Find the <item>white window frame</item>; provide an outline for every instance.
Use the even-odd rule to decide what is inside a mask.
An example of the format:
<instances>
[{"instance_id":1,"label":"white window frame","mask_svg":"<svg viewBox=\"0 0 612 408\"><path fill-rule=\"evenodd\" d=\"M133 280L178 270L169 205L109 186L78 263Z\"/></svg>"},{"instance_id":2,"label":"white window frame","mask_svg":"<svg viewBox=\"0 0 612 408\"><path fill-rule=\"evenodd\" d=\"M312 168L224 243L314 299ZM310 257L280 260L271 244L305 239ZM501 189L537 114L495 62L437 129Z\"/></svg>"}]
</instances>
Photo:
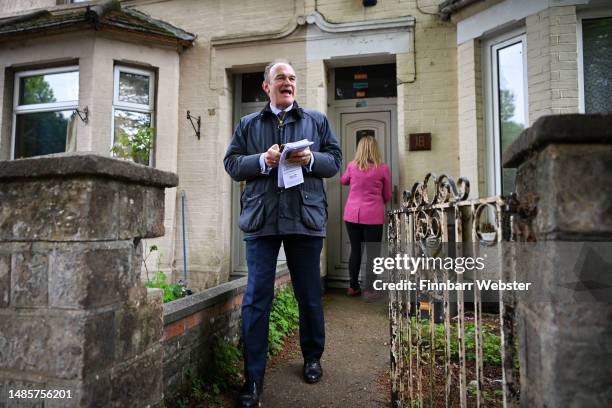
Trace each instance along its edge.
<instances>
[{"instance_id":1,"label":"white window frame","mask_svg":"<svg viewBox=\"0 0 612 408\"><path fill-rule=\"evenodd\" d=\"M577 17L577 31L576 35L577 43L578 71L579 104L579 113L585 113L584 74L583 35L583 20L587 20L605 18L612 18L612 9L600 9L598 10L592 10L579 13Z\"/></svg>"},{"instance_id":2,"label":"white window frame","mask_svg":"<svg viewBox=\"0 0 612 408\"><path fill-rule=\"evenodd\" d=\"M79 65L71 65L62 67L21 71L15 73L14 78L13 113L12 121L11 144L11 160L15 159L15 144L17 115L21 114L70 110L74 110L78 108L78 97L76 100L37 104L19 105L19 98L21 82L21 78L39 75L74 72L79 72ZM80 74L79 76L79 94L80 92Z\"/></svg>"},{"instance_id":3,"label":"white window frame","mask_svg":"<svg viewBox=\"0 0 612 408\"><path fill-rule=\"evenodd\" d=\"M150 127L154 127L155 119L155 73L151 70L141 69L119 65L115 65L114 70L113 95L113 103L111 115L111 125L110 148L112 148L115 142L115 124L114 122L116 109L133 111L143 113L149 113L151 116ZM119 100L119 81L121 72L133 73L150 77L149 78L149 105L132 103ZM149 166L153 161L153 157L155 153L155 144L154 142L149 159ZM113 156L112 151L109 155Z\"/></svg>"},{"instance_id":4,"label":"white window frame","mask_svg":"<svg viewBox=\"0 0 612 408\"><path fill-rule=\"evenodd\" d=\"M527 67L527 41L525 27L517 29L491 39L484 43L483 70L485 74L483 77L485 96L484 100L485 106L486 152L487 165L486 170L487 177L486 184L489 195L497 195L502 193L501 146L501 138L498 118L499 116L498 71L497 50L522 41L523 47L523 72L524 116L526 120L526 127L529 126L528 84Z\"/></svg>"}]
</instances>

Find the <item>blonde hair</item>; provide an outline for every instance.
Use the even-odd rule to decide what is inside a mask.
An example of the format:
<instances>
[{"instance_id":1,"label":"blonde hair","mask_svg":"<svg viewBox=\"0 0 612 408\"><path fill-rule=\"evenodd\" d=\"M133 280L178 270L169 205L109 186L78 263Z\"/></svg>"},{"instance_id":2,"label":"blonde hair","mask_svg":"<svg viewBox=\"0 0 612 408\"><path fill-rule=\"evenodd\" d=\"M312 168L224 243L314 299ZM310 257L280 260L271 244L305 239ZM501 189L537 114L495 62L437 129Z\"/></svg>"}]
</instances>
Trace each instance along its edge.
<instances>
[{"instance_id":1,"label":"blonde hair","mask_svg":"<svg viewBox=\"0 0 612 408\"><path fill-rule=\"evenodd\" d=\"M359 141L353 162L355 163L360 170L365 171L367 170L370 164L373 164L377 168L382 162L382 158L378 144L376 140L373 136L363 136Z\"/></svg>"}]
</instances>

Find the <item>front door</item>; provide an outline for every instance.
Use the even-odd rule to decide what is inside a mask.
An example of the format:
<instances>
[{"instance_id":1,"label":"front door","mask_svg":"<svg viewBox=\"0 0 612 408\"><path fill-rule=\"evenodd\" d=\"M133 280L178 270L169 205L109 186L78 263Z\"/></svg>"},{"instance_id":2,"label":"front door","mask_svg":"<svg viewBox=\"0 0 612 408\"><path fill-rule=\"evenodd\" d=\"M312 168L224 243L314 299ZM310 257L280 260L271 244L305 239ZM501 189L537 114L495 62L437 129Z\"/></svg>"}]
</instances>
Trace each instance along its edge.
<instances>
[{"instance_id":1,"label":"front door","mask_svg":"<svg viewBox=\"0 0 612 408\"><path fill-rule=\"evenodd\" d=\"M337 118L338 134L342 148L344 159L341 174L345 171L348 163L354 158L358 141L362 137L370 135L375 137L379 145L384 162L388 164L392 172L394 167L391 151L392 117L394 112L390 109L365 112L339 112ZM328 247L328 262L327 281L330 286L344 287L348 286L349 275L348 270L348 263L350 252L350 243L343 219L343 211L351 186L341 186L339 175L330 180L328 187L329 213L328 234L329 238ZM386 209L391 209L389 204Z\"/></svg>"}]
</instances>

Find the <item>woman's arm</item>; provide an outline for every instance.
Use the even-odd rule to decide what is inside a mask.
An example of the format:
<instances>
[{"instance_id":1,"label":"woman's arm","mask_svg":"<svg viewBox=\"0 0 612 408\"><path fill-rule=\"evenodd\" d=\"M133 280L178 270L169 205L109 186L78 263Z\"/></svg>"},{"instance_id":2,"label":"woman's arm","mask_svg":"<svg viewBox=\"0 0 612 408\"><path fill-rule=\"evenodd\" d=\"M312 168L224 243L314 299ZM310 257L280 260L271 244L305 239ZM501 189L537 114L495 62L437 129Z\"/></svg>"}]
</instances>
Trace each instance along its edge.
<instances>
[{"instance_id":1,"label":"woman's arm","mask_svg":"<svg viewBox=\"0 0 612 408\"><path fill-rule=\"evenodd\" d=\"M383 199L385 203L390 202L392 193L391 188L391 182L389 169L387 165L383 165L382 169L383 177L383 188L382 193Z\"/></svg>"},{"instance_id":2,"label":"woman's arm","mask_svg":"<svg viewBox=\"0 0 612 408\"><path fill-rule=\"evenodd\" d=\"M341 177L341 184L344 185L349 185L351 176L350 177L351 169L351 164L350 162L347 166L346 170L342 176Z\"/></svg>"}]
</instances>

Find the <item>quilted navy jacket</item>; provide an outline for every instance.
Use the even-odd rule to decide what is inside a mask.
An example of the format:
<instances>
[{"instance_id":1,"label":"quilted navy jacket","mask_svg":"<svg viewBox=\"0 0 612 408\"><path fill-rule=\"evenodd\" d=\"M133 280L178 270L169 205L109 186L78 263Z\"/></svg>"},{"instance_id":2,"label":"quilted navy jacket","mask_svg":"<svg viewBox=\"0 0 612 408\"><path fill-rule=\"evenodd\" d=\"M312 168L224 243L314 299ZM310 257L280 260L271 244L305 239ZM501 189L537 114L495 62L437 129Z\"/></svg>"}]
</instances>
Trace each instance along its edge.
<instances>
[{"instance_id":1,"label":"quilted navy jacket","mask_svg":"<svg viewBox=\"0 0 612 408\"><path fill-rule=\"evenodd\" d=\"M294 101L293 108L286 114L282 126L268 104L262 111L242 117L236 128L231 142L224 157L224 166L229 175L236 181L247 181L241 197L241 212L239 220L239 228L245 232L245 238L271 235L298 234L313 236L325 236L325 227L327 219L327 202L323 179L334 176L342 166L342 151L325 115L319 112L301 108ZM276 167L267 175L261 173L259 158L271 145L298 141L306 138L314 143L310 147L315 160L310 172L303 166L304 183L287 189L277 187L278 172Z\"/></svg>"}]
</instances>

